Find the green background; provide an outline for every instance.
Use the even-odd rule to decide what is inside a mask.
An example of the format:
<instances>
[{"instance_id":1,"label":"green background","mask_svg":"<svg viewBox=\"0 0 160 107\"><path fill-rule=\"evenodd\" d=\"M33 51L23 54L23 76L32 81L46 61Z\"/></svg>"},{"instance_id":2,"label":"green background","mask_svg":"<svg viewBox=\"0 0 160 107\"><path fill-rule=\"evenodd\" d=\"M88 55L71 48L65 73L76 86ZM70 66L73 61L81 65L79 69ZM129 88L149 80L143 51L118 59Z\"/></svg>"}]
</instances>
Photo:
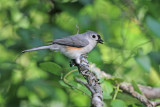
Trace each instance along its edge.
<instances>
[{"instance_id":1,"label":"green background","mask_svg":"<svg viewBox=\"0 0 160 107\"><path fill-rule=\"evenodd\" d=\"M86 32L88 30L92 30L99 33L105 42L103 45L99 44L88 56L88 60L105 72L117 77L110 80L101 79L101 83L104 93L104 107L123 107L127 106L134 107L140 107L145 106L137 100L130 96L118 91L115 101L112 96L115 96L116 87L114 85L121 80L132 83L145 85L156 87L160 87L160 13L159 15L160 4L160 0L56 0L52 1L48 0L0 0L0 106L5 107L81 107L90 106L90 92L83 86L74 81L75 77L83 78L79 74L75 67L69 68L69 62L70 60L58 52L52 52L48 50L42 50L40 51L21 54L21 51L27 49L43 45L47 45L47 42L59 38L75 34L77 33L76 25L79 26L80 33ZM64 80L64 75L67 78Z\"/></svg>"}]
</instances>

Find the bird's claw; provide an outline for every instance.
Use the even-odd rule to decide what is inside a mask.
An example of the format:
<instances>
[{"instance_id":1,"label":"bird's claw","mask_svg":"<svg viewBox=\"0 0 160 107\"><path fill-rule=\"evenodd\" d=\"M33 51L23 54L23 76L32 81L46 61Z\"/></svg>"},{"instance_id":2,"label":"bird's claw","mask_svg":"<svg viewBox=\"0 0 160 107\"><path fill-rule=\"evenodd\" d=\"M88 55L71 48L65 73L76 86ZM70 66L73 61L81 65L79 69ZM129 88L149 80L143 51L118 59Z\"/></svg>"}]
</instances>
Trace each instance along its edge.
<instances>
[{"instance_id":1,"label":"bird's claw","mask_svg":"<svg viewBox=\"0 0 160 107\"><path fill-rule=\"evenodd\" d=\"M70 67L77 66L78 65L74 59L73 58L70 62Z\"/></svg>"}]
</instances>

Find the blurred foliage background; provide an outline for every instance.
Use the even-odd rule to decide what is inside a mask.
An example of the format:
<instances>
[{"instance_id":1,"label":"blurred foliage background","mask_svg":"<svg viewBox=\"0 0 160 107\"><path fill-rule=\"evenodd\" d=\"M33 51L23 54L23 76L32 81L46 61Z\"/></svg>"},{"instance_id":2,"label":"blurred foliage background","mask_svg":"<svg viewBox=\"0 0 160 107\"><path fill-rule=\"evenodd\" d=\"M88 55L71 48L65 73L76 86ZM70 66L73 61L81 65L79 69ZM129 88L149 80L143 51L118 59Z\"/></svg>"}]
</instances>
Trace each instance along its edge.
<instances>
[{"instance_id":1,"label":"blurred foliage background","mask_svg":"<svg viewBox=\"0 0 160 107\"><path fill-rule=\"evenodd\" d=\"M47 0L0 0L0 106L3 107L75 107L84 107L90 105L90 92L83 86L74 81L74 77L83 78L79 74L75 67L69 68L69 59L57 52L52 52L48 50L44 50L22 54L20 54L22 50L43 45L47 45L47 41L49 41L66 36L76 34L77 30L75 25L79 25L80 33L82 33L89 29L97 32L101 35L105 42L103 45L99 44L89 55L88 60L107 73L109 73L118 78L123 78L123 81L128 82L156 87L160 87L160 15L157 10L160 9L160 0L51 0L53 1ZM112 100L115 93L114 78L112 81L106 80L101 81L104 93L104 107L124 107L128 106L133 107L140 107L145 106L138 101L130 96L123 93L119 92L115 100ZM71 86L67 85L66 83L70 84Z\"/></svg>"}]
</instances>

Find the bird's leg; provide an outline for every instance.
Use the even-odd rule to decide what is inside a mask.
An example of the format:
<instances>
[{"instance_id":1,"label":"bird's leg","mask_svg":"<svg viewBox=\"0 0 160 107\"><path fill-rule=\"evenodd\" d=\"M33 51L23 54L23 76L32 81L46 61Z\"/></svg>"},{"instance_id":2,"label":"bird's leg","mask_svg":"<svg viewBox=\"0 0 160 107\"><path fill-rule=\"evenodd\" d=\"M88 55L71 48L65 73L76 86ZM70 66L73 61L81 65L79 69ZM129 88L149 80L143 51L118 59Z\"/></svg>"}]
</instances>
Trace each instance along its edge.
<instances>
[{"instance_id":1,"label":"bird's leg","mask_svg":"<svg viewBox=\"0 0 160 107\"><path fill-rule=\"evenodd\" d=\"M74 66L75 65L73 60L75 59L71 59L70 63L70 67Z\"/></svg>"},{"instance_id":2,"label":"bird's leg","mask_svg":"<svg viewBox=\"0 0 160 107\"><path fill-rule=\"evenodd\" d=\"M86 55L88 54L84 54L82 55L75 59L71 59L70 63L70 67L75 66L79 66L77 65L81 64L81 62L80 58L81 56L85 58L89 57ZM88 64L88 63L87 59L85 62Z\"/></svg>"},{"instance_id":3,"label":"bird's leg","mask_svg":"<svg viewBox=\"0 0 160 107\"><path fill-rule=\"evenodd\" d=\"M87 54L83 54L80 56L84 57L83 61L88 64L87 58L88 58Z\"/></svg>"}]
</instances>

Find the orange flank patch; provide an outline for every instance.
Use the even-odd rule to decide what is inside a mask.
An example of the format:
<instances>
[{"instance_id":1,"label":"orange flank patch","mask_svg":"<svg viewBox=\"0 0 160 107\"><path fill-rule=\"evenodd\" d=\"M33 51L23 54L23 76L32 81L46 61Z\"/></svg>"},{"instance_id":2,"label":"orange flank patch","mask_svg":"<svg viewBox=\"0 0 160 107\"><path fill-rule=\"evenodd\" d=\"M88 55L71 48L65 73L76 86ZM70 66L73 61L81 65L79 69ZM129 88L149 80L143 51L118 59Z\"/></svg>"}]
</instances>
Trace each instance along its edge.
<instances>
[{"instance_id":1,"label":"orange flank patch","mask_svg":"<svg viewBox=\"0 0 160 107\"><path fill-rule=\"evenodd\" d=\"M70 50L78 50L82 48L75 47L67 46L67 49Z\"/></svg>"}]
</instances>

